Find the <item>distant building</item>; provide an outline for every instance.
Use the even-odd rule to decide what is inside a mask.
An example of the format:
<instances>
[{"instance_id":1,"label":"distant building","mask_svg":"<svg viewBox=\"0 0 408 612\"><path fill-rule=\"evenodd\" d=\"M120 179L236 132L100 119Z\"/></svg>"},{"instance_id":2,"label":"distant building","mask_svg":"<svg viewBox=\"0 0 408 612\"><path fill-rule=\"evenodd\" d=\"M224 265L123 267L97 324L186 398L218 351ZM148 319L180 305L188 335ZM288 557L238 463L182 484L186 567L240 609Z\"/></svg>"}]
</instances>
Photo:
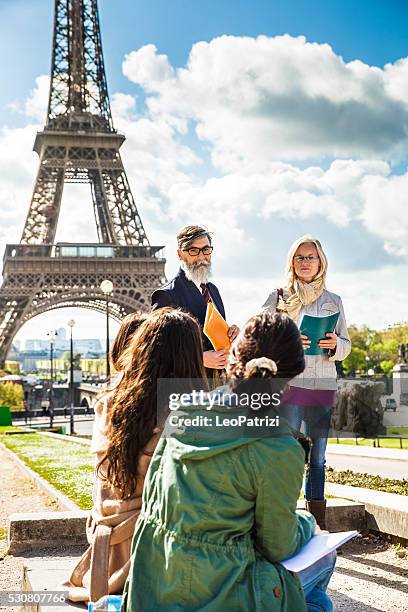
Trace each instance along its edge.
<instances>
[{"instance_id":1,"label":"distant building","mask_svg":"<svg viewBox=\"0 0 408 612\"><path fill-rule=\"evenodd\" d=\"M24 372L32 372L37 370L37 362L47 358L49 354L48 350L25 350L20 352L18 359L21 365L21 370Z\"/></svg>"},{"instance_id":2,"label":"distant building","mask_svg":"<svg viewBox=\"0 0 408 612\"><path fill-rule=\"evenodd\" d=\"M74 339L73 344L74 352L84 355L90 353L98 355L105 352L99 339ZM43 351L45 350L49 352L50 348L50 344L49 340L39 339L27 339L24 344L24 351ZM59 356L63 353L70 350L70 340L65 339L65 329L64 332L64 338L61 337L58 329L58 336L55 338L54 345L55 356Z\"/></svg>"},{"instance_id":3,"label":"distant building","mask_svg":"<svg viewBox=\"0 0 408 612\"><path fill-rule=\"evenodd\" d=\"M79 339L73 341L74 347L74 351L78 353L84 354L90 353L101 354L105 352L99 339Z\"/></svg>"},{"instance_id":4,"label":"distant building","mask_svg":"<svg viewBox=\"0 0 408 612\"><path fill-rule=\"evenodd\" d=\"M34 352L48 350L49 348L49 342L48 340L38 339L27 339L24 343L24 347L22 352Z\"/></svg>"}]
</instances>

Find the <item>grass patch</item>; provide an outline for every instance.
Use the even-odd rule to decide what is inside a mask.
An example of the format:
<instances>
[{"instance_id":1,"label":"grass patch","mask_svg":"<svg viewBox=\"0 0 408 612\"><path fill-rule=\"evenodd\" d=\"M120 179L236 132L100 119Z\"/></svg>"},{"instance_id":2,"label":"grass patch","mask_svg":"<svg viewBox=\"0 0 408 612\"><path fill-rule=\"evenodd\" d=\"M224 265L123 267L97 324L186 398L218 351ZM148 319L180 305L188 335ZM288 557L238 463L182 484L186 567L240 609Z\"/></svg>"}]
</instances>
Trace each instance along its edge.
<instances>
[{"instance_id":1,"label":"grass patch","mask_svg":"<svg viewBox=\"0 0 408 612\"><path fill-rule=\"evenodd\" d=\"M367 446L374 447L374 442L377 447L379 441L380 448L401 449L401 443L399 438L379 438L357 438L358 446ZM355 438L339 438L339 444L353 445L356 446L356 442ZM408 450L408 438L406 439L402 439L402 450ZM337 444L337 438L331 438L327 441L332 444ZM405 433L403 434L400 435L406 435ZM399 435L399 433L395 435Z\"/></svg>"},{"instance_id":2,"label":"grass patch","mask_svg":"<svg viewBox=\"0 0 408 612\"><path fill-rule=\"evenodd\" d=\"M408 427L390 426L386 428L388 436L389 435L408 435Z\"/></svg>"},{"instance_id":3,"label":"grass patch","mask_svg":"<svg viewBox=\"0 0 408 612\"><path fill-rule=\"evenodd\" d=\"M19 429L13 426L0 426L0 437L3 433L4 434L9 431L14 431Z\"/></svg>"},{"instance_id":4,"label":"grass patch","mask_svg":"<svg viewBox=\"0 0 408 612\"><path fill-rule=\"evenodd\" d=\"M327 482L332 482L338 484L343 484L358 487L366 488L389 493L393 493L408 496L408 480L406 479L401 480L384 478L383 477L353 472L351 470L337 471L329 467L326 471L326 478Z\"/></svg>"},{"instance_id":5,"label":"grass patch","mask_svg":"<svg viewBox=\"0 0 408 612\"><path fill-rule=\"evenodd\" d=\"M88 446L64 440L60 440L34 433L9 436L5 434L3 427L0 431L0 440L6 447L12 451L32 469L72 500L82 509L86 510L92 508L92 499L94 463L94 457Z\"/></svg>"},{"instance_id":6,"label":"grass patch","mask_svg":"<svg viewBox=\"0 0 408 612\"><path fill-rule=\"evenodd\" d=\"M7 529L5 528L1 528L0 526L0 540L6 539L7 537Z\"/></svg>"}]
</instances>

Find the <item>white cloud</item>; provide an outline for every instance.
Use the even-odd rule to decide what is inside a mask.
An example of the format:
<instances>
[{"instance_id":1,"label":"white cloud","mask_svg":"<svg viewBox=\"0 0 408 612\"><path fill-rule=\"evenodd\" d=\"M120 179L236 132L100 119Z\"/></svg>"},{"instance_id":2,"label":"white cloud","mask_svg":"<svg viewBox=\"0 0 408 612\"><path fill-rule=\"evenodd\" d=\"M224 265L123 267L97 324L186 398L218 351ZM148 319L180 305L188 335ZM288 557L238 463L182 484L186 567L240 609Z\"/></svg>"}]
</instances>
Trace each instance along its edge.
<instances>
[{"instance_id":1,"label":"white cloud","mask_svg":"<svg viewBox=\"0 0 408 612\"><path fill-rule=\"evenodd\" d=\"M32 193L33 181L38 163L38 157L33 153L32 148L36 130L36 126L31 125L24 128L3 128L0 133L0 249L4 248L6 242L11 243L19 242Z\"/></svg>"},{"instance_id":2,"label":"white cloud","mask_svg":"<svg viewBox=\"0 0 408 612\"><path fill-rule=\"evenodd\" d=\"M119 93L115 93L112 97L111 108L112 106L112 112L116 119L125 120L132 120L135 118L136 106L136 100L134 96L127 94Z\"/></svg>"},{"instance_id":3,"label":"white cloud","mask_svg":"<svg viewBox=\"0 0 408 612\"><path fill-rule=\"evenodd\" d=\"M124 63L124 73L129 79L143 87L149 95L146 101L153 115L173 115L195 121L198 137L212 144L212 162L223 171L231 171L250 161L309 159L324 156L394 157L407 150L408 105L407 85L401 92L400 83L408 83L408 62L402 61L382 69L369 66L360 61L345 62L326 44L309 43L301 36L296 38L286 35L273 38L262 36L256 38L224 36L205 42L196 43L192 48L187 66L176 70L171 67L166 56L158 55L152 44L128 55Z\"/></svg>"},{"instance_id":4,"label":"white cloud","mask_svg":"<svg viewBox=\"0 0 408 612\"><path fill-rule=\"evenodd\" d=\"M408 172L403 175L386 177L380 176L373 176L366 178L363 184L365 199L362 217L367 228L370 232L383 238L388 252L408 257Z\"/></svg>"},{"instance_id":5,"label":"white cloud","mask_svg":"<svg viewBox=\"0 0 408 612\"><path fill-rule=\"evenodd\" d=\"M43 123L45 122L49 94L50 78L48 75L42 75L36 78L36 83L35 87L31 92L25 103L25 112L28 117Z\"/></svg>"},{"instance_id":6,"label":"white cloud","mask_svg":"<svg viewBox=\"0 0 408 612\"><path fill-rule=\"evenodd\" d=\"M159 55L152 44L128 55L123 69L129 79L145 88L148 110L147 119L161 132L160 143L166 133L179 143L186 130L186 122L195 130L211 157L215 175L205 180L192 180L191 172L185 178L173 170L168 174L170 187L163 192L161 212L170 219L217 219L234 234L249 216L268 219L278 216L295 219L323 217L344 228L354 220L361 220L369 233L383 238L386 251L406 256L406 231L408 216L403 187L408 178L397 180L392 175L390 163L397 156L408 154L408 57L381 68L369 66L358 60L347 63L326 44L308 43L305 38L286 35L272 38L261 35L257 38L226 36L193 45L186 68L173 69L165 55ZM319 165L320 157L335 158L326 171ZM305 160L300 169L293 164L295 159ZM177 166L179 170L184 156L179 156Z\"/></svg>"},{"instance_id":7,"label":"white cloud","mask_svg":"<svg viewBox=\"0 0 408 612\"><path fill-rule=\"evenodd\" d=\"M125 60L123 66L123 73L131 80L138 83L147 89L154 90L163 82L165 82L172 78L173 74L173 70L169 63L166 55L157 54L157 48L152 44L148 44L136 51L133 51L125 56Z\"/></svg>"},{"instance_id":8,"label":"white cloud","mask_svg":"<svg viewBox=\"0 0 408 612\"><path fill-rule=\"evenodd\" d=\"M386 64L384 71L385 89L388 95L397 100L407 104L408 98L408 58L403 58L392 64Z\"/></svg>"}]
</instances>

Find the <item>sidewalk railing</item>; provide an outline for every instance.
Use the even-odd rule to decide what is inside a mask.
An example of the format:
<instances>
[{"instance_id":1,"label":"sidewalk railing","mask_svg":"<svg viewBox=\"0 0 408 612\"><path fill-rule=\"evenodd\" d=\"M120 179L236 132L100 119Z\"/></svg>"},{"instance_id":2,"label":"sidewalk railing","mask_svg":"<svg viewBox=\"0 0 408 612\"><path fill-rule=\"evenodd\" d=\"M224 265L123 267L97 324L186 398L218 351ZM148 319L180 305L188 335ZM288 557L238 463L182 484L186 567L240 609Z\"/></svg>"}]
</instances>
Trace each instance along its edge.
<instances>
[{"instance_id":1,"label":"sidewalk railing","mask_svg":"<svg viewBox=\"0 0 408 612\"><path fill-rule=\"evenodd\" d=\"M341 444L341 440L348 439L353 439L355 445L359 445L359 443L365 440L372 440L372 446L375 448L380 448L382 447L387 448L387 446L382 446L380 441L393 440L399 440L399 448L408 450L407 447L403 445L403 440L408 440L408 436L406 435L390 434L392 435L370 436L364 437L360 435L347 436L347 439L345 436L341 437L338 435L333 436L336 440L336 444Z\"/></svg>"}]
</instances>

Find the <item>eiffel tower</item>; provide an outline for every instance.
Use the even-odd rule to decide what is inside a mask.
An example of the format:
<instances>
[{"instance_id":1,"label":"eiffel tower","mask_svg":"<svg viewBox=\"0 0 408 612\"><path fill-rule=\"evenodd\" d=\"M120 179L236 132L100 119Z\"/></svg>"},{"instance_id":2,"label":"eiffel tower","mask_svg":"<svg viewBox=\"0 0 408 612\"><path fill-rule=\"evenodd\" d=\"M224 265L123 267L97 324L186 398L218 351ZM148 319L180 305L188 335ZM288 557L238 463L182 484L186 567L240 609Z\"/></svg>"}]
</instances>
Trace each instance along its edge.
<instances>
[{"instance_id":1,"label":"eiffel tower","mask_svg":"<svg viewBox=\"0 0 408 612\"><path fill-rule=\"evenodd\" d=\"M34 149L39 156L40 162L32 197L20 244L7 244L4 257L3 283L0 289L0 367L3 366L14 336L24 323L41 313L61 307L80 307L105 312L106 299L100 288L101 280L110 279L115 289L109 299L111 316L118 320L130 312L148 310L150 293L165 281L163 247L150 245L132 195L119 150L126 138L114 129L111 112L104 65L97 0L55 0L55 10L50 91L45 129L36 135ZM94 244L54 243L63 192L64 183L90 183L99 243Z\"/></svg>"}]
</instances>

